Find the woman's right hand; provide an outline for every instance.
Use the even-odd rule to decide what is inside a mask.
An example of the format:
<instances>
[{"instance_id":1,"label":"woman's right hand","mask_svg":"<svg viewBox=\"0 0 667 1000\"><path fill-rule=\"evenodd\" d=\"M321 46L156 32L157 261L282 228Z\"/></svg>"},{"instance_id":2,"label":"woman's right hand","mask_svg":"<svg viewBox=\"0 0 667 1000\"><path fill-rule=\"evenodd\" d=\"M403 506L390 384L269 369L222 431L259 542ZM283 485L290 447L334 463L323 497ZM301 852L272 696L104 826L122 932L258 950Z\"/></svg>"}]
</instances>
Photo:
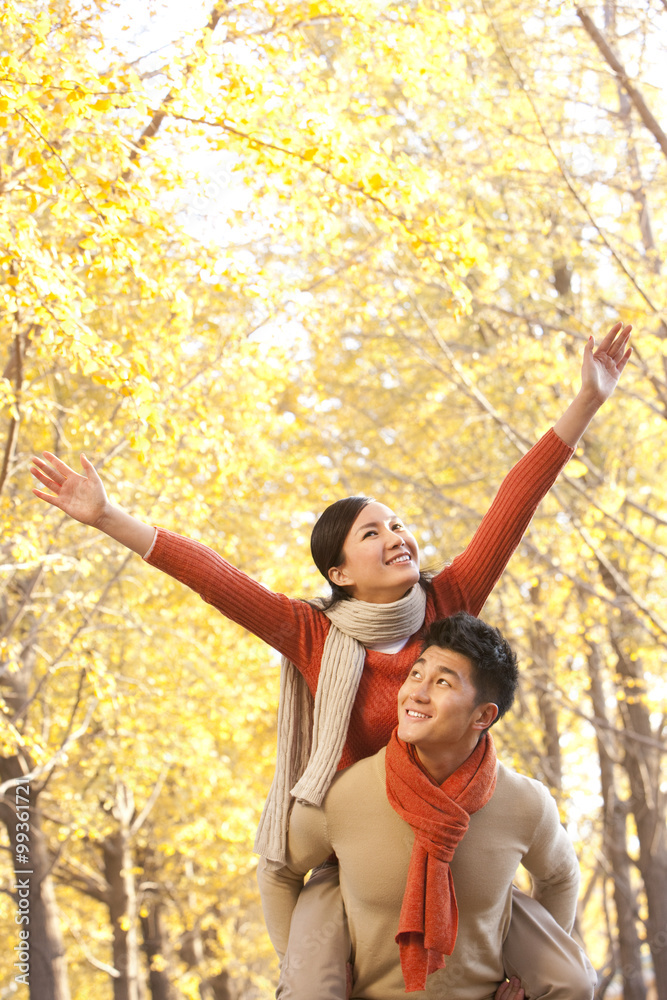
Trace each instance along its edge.
<instances>
[{"instance_id":1,"label":"woman's right hand","mask_svg":"<svg viewBox=\"0 0 667 1000\"><path fill-rule=\"evenodd\" d=\"M84 524L99 527L109 506L109 502L102 481L93 466L83 454L81 460L84 475L79 474L50 452L44 451L44 459L33 457L32 475L52 493L47 493L40 489L33 489L33 493L41 499L60 509L68 515Z\"/></svg>"},{"instance_id":2,"label":"woman's right hand","mask_svg":"<svg viewBox=\"0 0 667 1000\"><path fill-rule=\"evenodd\" d=\"M511 979L500 984L494 996L494 1000L524 1000L525 994L520 982L516 977L511 977Z\"/></svg>"}]
</instances>

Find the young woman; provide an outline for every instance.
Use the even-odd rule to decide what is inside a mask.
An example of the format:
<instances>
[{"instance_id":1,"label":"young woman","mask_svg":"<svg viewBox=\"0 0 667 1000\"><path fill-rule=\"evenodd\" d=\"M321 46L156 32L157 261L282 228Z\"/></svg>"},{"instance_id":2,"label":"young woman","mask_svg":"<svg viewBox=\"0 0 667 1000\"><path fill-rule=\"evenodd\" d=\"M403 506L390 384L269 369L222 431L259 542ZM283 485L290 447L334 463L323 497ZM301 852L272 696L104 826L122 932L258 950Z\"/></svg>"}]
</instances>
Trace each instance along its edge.
<instances>
[{"instance_id":1,"label":"young woman","mask_svg":"<svg viewBox=\"0 0 667 1000\"><path fill-rule=\"evenodd\" d=\"M143 522L110 503L94 466L82 455L82 476L49 452L34 460L33 475L51 493L35 488L35 495L75 518L102 531L142 556L146 561L184 583L229 618L260 637L283 655L276 774L261 820L255 847L266 861L261 867L260 880L284 862L289 809L294 797L319 805L336 771L376 752L387 743L394 725L397 692L417 656L423 626L461 610L477 616L520 541L538 505L553 484L598 408L610 397L632 352L628 344L631 328L617 322L596 350L592 336L584 349L580 392L557 422L511 470L467 548L429 582L420 579L418 546L413 536L389 508L371 498L351 497L327 507L313 530L311 548L317 567L333 588L330 602L306 602L270 592L204 545Z\"/></svg>"}]
</instances>

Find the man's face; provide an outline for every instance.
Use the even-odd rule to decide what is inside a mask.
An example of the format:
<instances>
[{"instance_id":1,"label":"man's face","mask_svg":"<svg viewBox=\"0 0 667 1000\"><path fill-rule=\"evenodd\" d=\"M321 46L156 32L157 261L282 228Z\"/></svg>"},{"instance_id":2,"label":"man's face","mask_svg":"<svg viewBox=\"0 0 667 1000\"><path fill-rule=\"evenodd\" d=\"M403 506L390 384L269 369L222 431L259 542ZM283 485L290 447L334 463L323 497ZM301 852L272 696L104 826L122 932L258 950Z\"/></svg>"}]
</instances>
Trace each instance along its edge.
<instances>
[{"instance_id":1,"label":"man's face","mask_svg":"<svg viewBox=\"0 0 667 1000\"><path fill-rule=\"evenodd\" d=\"M432 754L441 750L446 753L467 747L471 741L476 742L481 732L496 715L492 711L490 720L484 713L486 703L479 704L477 692L472 681L472 665L469 659L461 654L432 645L424 651L411 670L398 695L398 738Z\"/></svg>"}]
</instances>

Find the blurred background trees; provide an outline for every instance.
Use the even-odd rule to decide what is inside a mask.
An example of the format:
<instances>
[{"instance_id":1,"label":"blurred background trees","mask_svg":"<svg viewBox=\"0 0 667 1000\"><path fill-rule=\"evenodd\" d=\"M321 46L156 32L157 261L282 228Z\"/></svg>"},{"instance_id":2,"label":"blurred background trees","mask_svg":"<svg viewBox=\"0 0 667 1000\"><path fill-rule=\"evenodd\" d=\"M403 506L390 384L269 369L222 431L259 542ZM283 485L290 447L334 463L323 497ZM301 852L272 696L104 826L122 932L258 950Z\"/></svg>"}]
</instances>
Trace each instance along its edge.
<instances>
[{"instance_id":1,"label":"blurred background trees","mask_svg":"<svg viewBox=\"0 0 667 1000\"><path fill-rule=\"evenodd\" d=\"M520 653L524 676L519 704L497 735L505 756L553 789L584 869L579 929L599 973L599 996L667 998L667 845L665 837L667 338L663 276L667 218L664 57L667 11L663 1L528 4L522 0L192 4L185 19L179 5L35 0L3 4L0 41L0 365L0 630L2 874L0 996L29 995L14 969L17 787L30 774L31 864L32 1000L76 998L249 1000L271 996L276 968L255 891L252 837L273 771L277 657L187 592L111 542L39 503L30 493L29 456L48 448L75 465L82 450L97 464L115 500L153 522L198 537L274 589L308 598L322 589L307 548L310 527L327 502L355 491L377 495L407 516L432 568L463 549L507 469L560 414L576 390L583 344L621 318L635 325L635 353L616 394L591 427L483 612L509 634Z\"/></svg>"}]
</instances>

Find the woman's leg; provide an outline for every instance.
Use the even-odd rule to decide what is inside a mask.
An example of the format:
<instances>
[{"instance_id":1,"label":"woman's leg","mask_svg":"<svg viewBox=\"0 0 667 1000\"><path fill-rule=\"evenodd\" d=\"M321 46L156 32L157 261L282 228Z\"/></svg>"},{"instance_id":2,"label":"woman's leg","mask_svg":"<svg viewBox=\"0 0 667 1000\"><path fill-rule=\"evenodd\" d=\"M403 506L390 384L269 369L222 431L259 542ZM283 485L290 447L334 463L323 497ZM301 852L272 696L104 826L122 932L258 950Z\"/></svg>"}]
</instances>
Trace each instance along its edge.
<instances>
[{"instance_id":1,"label":"woman's leg","mask_svg":"<svg viewBox=\"0 0 667 1000\"><path fill-rule=\"evenodd\" d=\"M318 1000L347 1000L347 965L350 953L350 941L346 917L340 892L337 864L326 864L314 870L298 897L292 916L288 943L281 965L279 982L275 997L279 1000L313 1000L315 988ZM260 866L258 874L262 894L270 893L275 874Z\"/></svg>"},{"instance_id":2,"label":"woman's leg","mask_svg":"<svg viewBox=\"0 0 667 1000\"><path fill-rule=\"evenodd\" d=\"M586 955L573 938L563 930L541 904L527 895L514 888L512 898L512 917L510 926L503 948L504 967L508 977L515 976L520 979L527 1000L592 1000L596 984L596 974Z\"/></svg>"}]
</instances>

